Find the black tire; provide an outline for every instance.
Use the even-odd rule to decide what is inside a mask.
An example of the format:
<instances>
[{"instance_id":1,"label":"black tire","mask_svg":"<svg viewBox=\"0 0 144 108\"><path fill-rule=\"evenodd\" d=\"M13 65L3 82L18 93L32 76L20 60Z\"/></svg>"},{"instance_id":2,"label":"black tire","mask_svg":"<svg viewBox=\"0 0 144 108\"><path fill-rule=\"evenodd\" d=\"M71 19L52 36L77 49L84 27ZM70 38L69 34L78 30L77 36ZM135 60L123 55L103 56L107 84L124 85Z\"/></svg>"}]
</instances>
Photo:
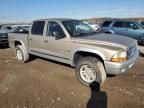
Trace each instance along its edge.
<instances>
[{"instance_id":1,"label":"black tire","mask_svg":"<svg viewBox=\"0 0 144 108\"><path fill-rule=\"evenodd\" d=\"M83 84L87 86L91 86L89 85L93 83L94 82L98 82L101 86L103 84L106 78L106 73L102 62L96 58L92 57L84 57L86 58L82 57L84 58L79 59L76 64L75 69L78 80ZM92 82L87 82L84 80L83 79L80 73L81 68L86 65L89 66L93 71L95 73L96 77Z\"/></svg>"},{"instance_id":2,"label":"black tire","mask_svg":"<svg viewBox=\"0 0 144 108\"><path fill-rule=\"evenodd\" d=\"M112 34L114 33L108 32L104 32L107 34Z\"/></svg>"},{"instance_id":3,"label":"black tire","mask_svg":"<svg viewBox=\"0 0 144 108\"><path fill-rule=\"evenodd\" d=\"M139 41L139 44L143 46L144 46L144 37L141 37Z\"/></svg>"},{"instance_id":4,"label":"black tire","mask_svg":"<svg viewBox=\"0 0 144 108\"><path fill-rule=\"evenodd\" d=\"M15 52L17 60L21 63L24 63L28 61L29 59L29 55L24 46L20 45L19 45L16 47L16 51ZM21 56L22 57L18 57L18 52Z\"/></svg>"}]
</instances>

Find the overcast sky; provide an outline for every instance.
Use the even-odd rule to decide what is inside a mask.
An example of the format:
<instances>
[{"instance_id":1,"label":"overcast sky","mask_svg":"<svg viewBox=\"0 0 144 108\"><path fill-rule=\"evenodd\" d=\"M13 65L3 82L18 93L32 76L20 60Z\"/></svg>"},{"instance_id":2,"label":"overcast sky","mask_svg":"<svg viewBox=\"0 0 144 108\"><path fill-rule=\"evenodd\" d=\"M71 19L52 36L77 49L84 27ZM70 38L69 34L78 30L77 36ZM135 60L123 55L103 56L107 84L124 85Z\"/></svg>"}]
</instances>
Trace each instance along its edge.
<instances>
[{"instance_id":1,"label":"overcast sky","mask_svg":"<svg viewBox=\"0 0 144 108\"><path fill-rule=\"evenodd\" d=\"M63 17L68 18L74 18L79 19L95 17L114 17L114 18L118 17L122 18L127 17L144 17L144 0L0 0L0 23L11 22L25 22L30 21L34 19L45 18L59 18Z\"/></svg>"}]
</instances>

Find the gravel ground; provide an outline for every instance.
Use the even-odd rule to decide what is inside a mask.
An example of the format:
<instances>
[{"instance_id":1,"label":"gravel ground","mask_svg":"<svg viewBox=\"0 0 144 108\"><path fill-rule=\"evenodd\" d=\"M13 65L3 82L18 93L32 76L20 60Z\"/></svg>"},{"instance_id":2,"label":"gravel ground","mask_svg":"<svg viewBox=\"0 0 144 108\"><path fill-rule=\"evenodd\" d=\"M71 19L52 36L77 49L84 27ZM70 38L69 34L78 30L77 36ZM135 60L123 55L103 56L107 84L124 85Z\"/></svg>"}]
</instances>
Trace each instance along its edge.
<instances>
[{"instance_id":1,"label":"gravel ground","mask_svg":"<svg viewBox=\"0 0 144 108\"><path fill-rule=\"evenodd\" d=\"M100 88L91 87L91 88L83 86L77 79L75 74L74 69L69 66L37 57L32 59L25 64L18 63L14 55L14 51L9 48L5 49L0 49L0 108L144 108L144 57L140 57L132 69L131 69L126 73L117 76L111 77L107 77L107 79L103 86Z\"/></svg>"}]
</instances>

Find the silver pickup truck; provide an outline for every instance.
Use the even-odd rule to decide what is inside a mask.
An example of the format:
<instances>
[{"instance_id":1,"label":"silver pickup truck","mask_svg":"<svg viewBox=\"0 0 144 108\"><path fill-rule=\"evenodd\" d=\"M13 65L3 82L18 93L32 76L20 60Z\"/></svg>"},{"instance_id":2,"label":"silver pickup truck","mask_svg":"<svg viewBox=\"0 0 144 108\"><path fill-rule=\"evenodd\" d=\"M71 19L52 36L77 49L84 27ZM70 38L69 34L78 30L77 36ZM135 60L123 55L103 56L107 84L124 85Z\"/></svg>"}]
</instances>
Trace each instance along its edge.
<instances>
[{"instance_id":1,"label":"silver pickup truck","mask_svg":"<svg viewBox=\"0 0 144 108\"><path fill-rule=\"evenodd\" d=\"M97 81L100 85L104 82L106 78L106 74L113 74L115 75L123 73L133 66L139 54L137 47L137 42L134 40L127 37L119 36L115 36L108 34L101 34L97 33L90 27L86 24L81 21L72 19L43 19L39 20L35 20L32 24L29 33L25 34L21 33L8 33L9 41L9 46L15 49L16 57L19 62L24 63L29 60L29 54L38 56L60 62L68 64L75 68L77 77L82 84L89 86L92 82Z\"/></svg>"}]
</instances>

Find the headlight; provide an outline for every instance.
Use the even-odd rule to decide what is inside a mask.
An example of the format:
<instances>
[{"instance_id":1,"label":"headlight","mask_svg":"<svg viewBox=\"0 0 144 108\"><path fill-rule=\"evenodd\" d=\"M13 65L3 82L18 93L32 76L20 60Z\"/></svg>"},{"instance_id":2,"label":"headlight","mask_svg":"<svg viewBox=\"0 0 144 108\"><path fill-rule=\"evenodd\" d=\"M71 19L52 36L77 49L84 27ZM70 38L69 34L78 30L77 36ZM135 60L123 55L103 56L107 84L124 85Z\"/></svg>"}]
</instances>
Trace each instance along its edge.
<instances>
[{"instance_id":1,"label":"headlight","mask_svg":"<svg viewBox=\"0 0 144 108\"><path fill-rule=\"evenodd\" d=\"M114 55L111 59L112 62L122 62L127 60L128 56L126 51L122 51Z\"/></svg>"}]
</instances>

